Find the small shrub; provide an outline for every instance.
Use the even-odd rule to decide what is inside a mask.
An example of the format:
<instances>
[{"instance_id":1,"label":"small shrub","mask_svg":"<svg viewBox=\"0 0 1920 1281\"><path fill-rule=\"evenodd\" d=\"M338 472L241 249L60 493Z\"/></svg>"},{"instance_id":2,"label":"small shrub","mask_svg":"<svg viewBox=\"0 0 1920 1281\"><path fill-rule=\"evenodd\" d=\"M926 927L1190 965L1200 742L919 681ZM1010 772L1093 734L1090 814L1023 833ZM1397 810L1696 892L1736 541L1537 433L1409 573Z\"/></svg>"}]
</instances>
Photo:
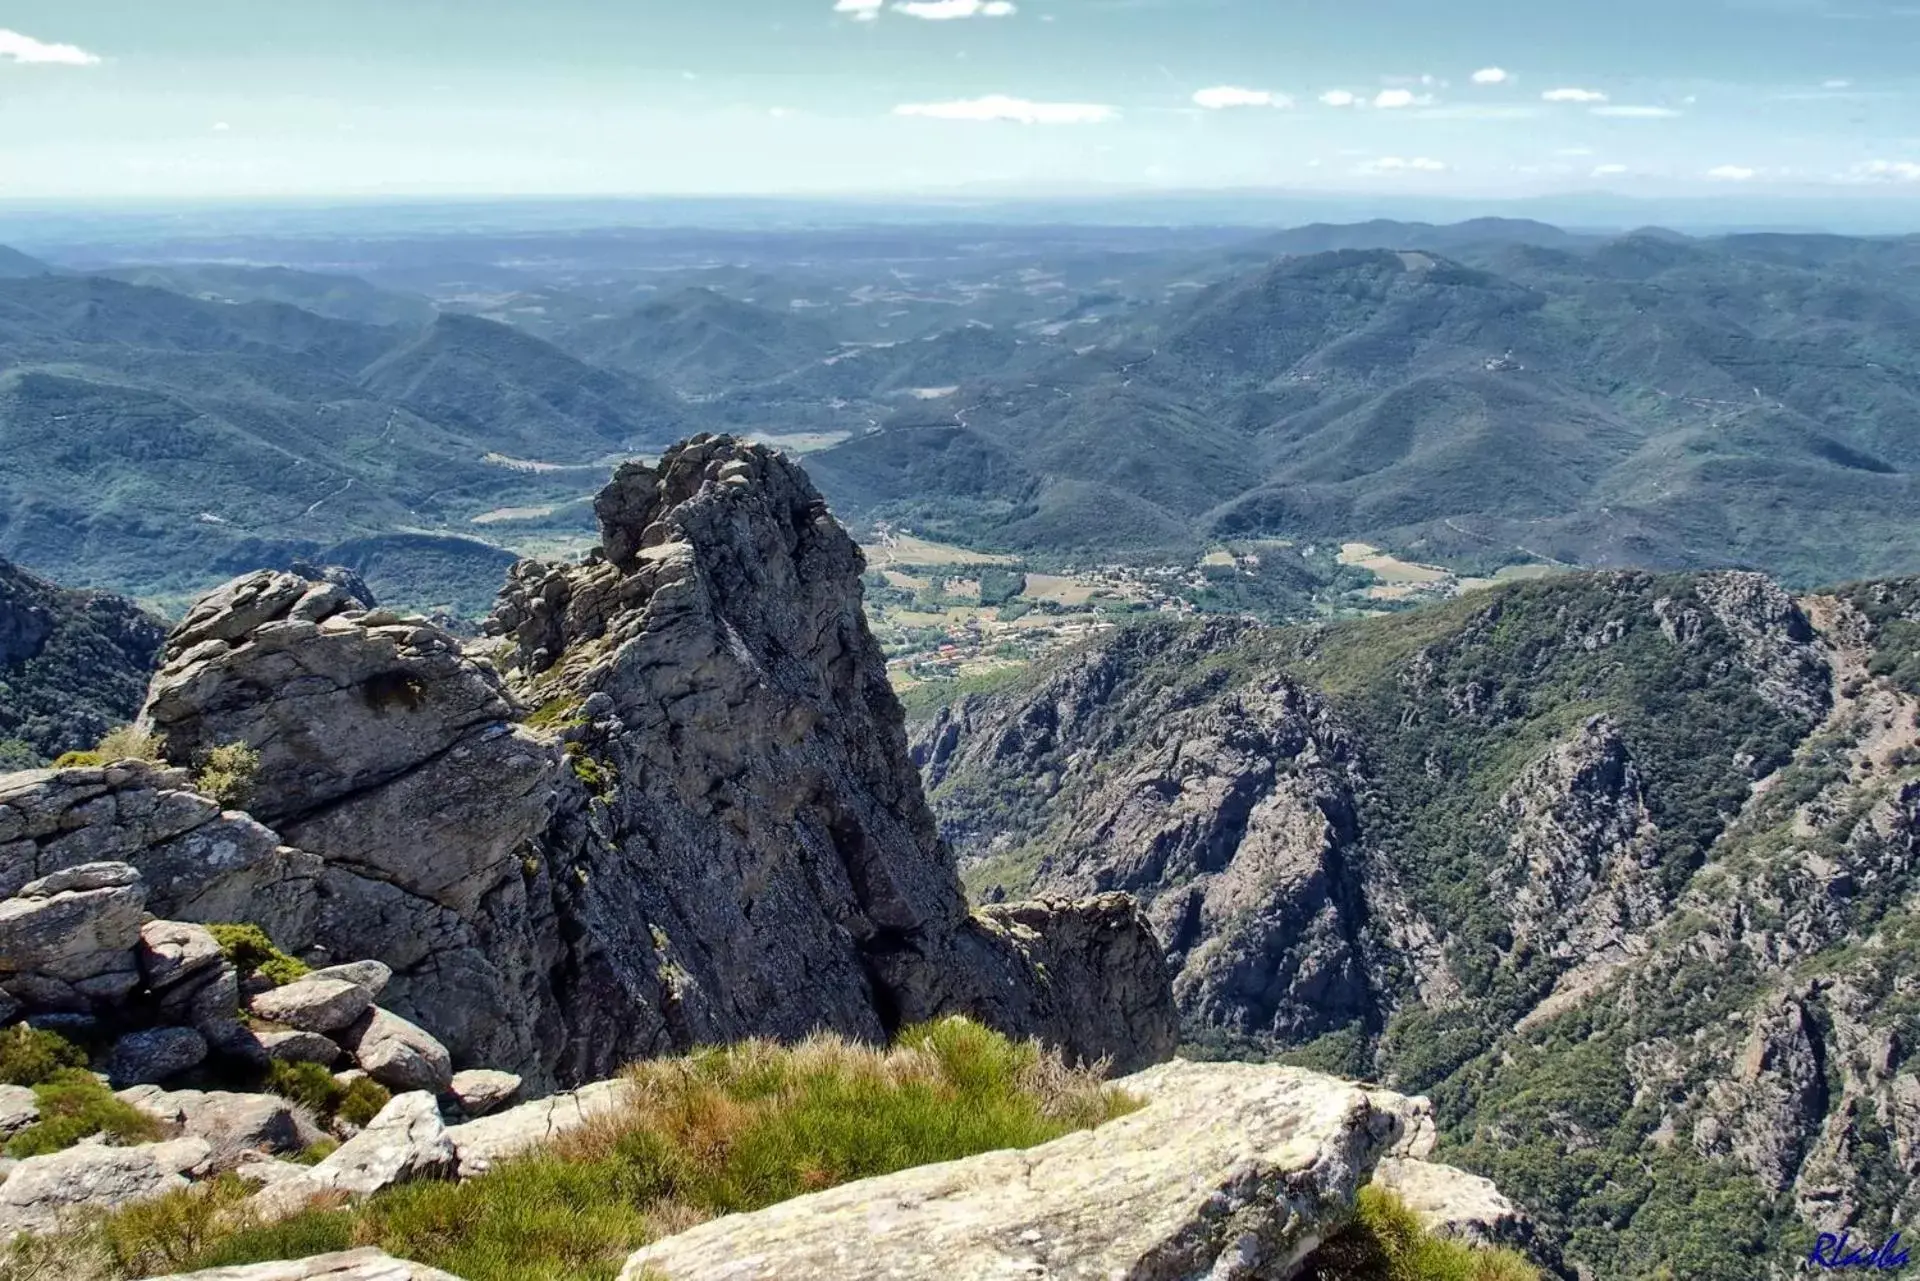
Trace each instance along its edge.
<instances>
[{"instance_id":1,"label":"small shrub","mask_svg":"<svg viewBox=\"0 0 1920 1281\"><path fill-rule=\"evenodd\" d=\"M106 761L139 760L162 762L164 744L160 738L134 725L127 725L110 730L100 741L95 751Z\"/></svg>"},{"instance_id":2,"label":"small shrub","mask_svg":"<svg viewBox=\"0 0 1920 1281\"><path fill-rule=\"evenodd\" d=\"M0 1032L0 1083L19 1086L36 1086L51 1079L64 1069L85 1069L89 1058L83 1049L54 1032L34 1028L22 1023Z\"/></svg>"},{"instance_id":3,"label":"small shrub","mask_svg":"<svg viewBox=\"0 0 1920 1281\"><path fill-rule=\"evenodd\" d=\"M98 751L69 751L56 758L54 762L54 768L60 769L104 766L109 761Z\"/></svg>"},{"instance_id":4,"label":"small shrub","mask_svg":"<svg viewBox=\"0 0 1920 1281\"><path fill-rule=\"evenodd\" d=\"M318 1063L275 1061L269 1065L265 1081L266 1089L323 1116L332 1115L345 1092L328 1069Z\"/></svg>"},{"instance_id":5,"label":"small shrub","mask_svg":"<svg viewBox=\"0 0 1920 1281\"><path fill-rule=\"evenodd\" d=\"M78 1068L65 1068L34 1087L41 1120L14 1136L7 1144L6 1155L19 1159L60 1151L98 1133L118 1142L135 1143L158 1139L166 1128L157 1120L115 1097L111 1091L89 1072Z\"/></svg>"},{"instance_id":6,"label":"small shrub","mask_svg":"<svg viewBox=\"0 0 1920 1281\"><path fill-rule=\"evenodd\" d=\"M221 947L225 955L243 977L258 975L279 986L292 982L310 972L310 966L276 948L270 938L258 925L243 924L212 924L207 927Z\"/></svg>"},{"instance_id":7,"label":"small shrub","mask_svg":"<svg viewBox=\"0 0 1920 1281\"><path fill-rule=\"evenodd\" d=\"M384 1087L370 1078L358 1078L345 1087L334 1113L342 1122L363 1127L373 1120L391 1100L391 1093Z\"/></svg>"},{"instance_id":8,"label":"small shrub","mask_svg":"<svg viewBox=\"0 0 1920 1281\"><path fill-rule=\"evenodd\" d=\"M245 743L232 743L215 747L208 752L194 780L196 788L225 806L236 807L243 805L250 794L261 763L260 753Z\"/></svg>"}]
</instances>

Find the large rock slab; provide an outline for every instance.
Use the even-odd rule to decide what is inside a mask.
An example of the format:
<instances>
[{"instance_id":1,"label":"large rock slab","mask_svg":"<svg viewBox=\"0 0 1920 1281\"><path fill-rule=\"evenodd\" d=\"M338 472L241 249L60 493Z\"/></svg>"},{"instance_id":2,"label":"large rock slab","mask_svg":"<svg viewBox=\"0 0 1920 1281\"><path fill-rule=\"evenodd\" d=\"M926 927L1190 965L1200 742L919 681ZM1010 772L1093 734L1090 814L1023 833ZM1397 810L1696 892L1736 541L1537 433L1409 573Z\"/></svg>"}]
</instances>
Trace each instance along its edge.
<instances>
[{"instance_id":1,"label":"large rock slab","mask_svg":"<svg viewBox=\"0 0 1920 1281\"><path fill-rule=\"evenodd\" d=\"M432 1094L416 1092L397 1096L358 1134L302 1176L276 1180L251 1200L250 1207L263 1218L269 1220L298 1212L317 1197L337 1193L363 1197L393 1185L425 1179L454 1177L459 1161Z\"/></svg>"},{"instance_id":2,"label":"large rock slab","mask_svg":"<svg viewBox=\"0 0 1920 1281\"><path fill-rule=\"evenodd\" d=\"M286 985L255 995L249 1002L249 1009L255 1016L285 1025L293 1030L325 1034L345 1028L371 1009L373 995L360 984L337 979L304 977Z\"/></svg>"},{"instance_id":3,"label":"large rock slab","mask_svg":"<svg viewBox=\"0 0 1920 1281\"><path fill-rule=\"evenodd\" d=\"M1525 1249L1533 1243L1536 1229L1529 1215L1501 1193L1492 1181L1445 1164L1389 1156L1377 1165L1372 1184L1396 1195L1430 1231L1478 1245L1508 1245Z\"/></svg>"},{"instance_id":4,"label":"large rock slab","mask_svg":"<svg viewBox=\"0 0 1920 1281\"><path fill-rule=\"evenodd\" d=\"M152 1279L156 1281L460 1281L451 1274L420 1264L394 1258L377 1249L370 1247L346 1252L314 1256L303 1259L207 1270Z\"/></svg>"},{"instance_id":5,"label":"large rock slab","mask_svg":"<svg viewBox=\"0 0 1920 1281\"><path fill-rule=\"evenodd\" d=\"M1062 1281L1287 1281L1313 1249L1343 1222L1374 1166L1403 1136L1404 1100L1309 1071L1260 1065L1173 1062L1116 1083L1148 1104L1130 1116L1031 1150L999 1152L854 1183L752 1213L719 1219L645 1248L630 1258L621 1281L983 1281L1026 1277Z\"/></svg>"},{"instance_id":6,"label":"large rock slab","mask_svg":"<svg viewBox=\"0 0 1920 1281\"><path fill-rule=\"evenodd\" d=\"M188 1186L187 1173L202 1170L211 1156L211 1145L195 1137L129 1147L83 1145L21 1161L0 1186L0 1242L19 1232L46 1232L58 1228L69 1212L86 1207L116 1207L158 1196Z\"/></svg>"},{"instance_id":7,"label":"large rock slab","mask_svg":"<svg viewBox=\"0 0 1920 1281\"><path fill-rule=\"evenodd\" d=\"M500 1161L531 1151L618 1109L631 1098L631 1087L625 1080L617 1079L592 1084L575 1091L550 1096L447 1129L458 1156L458 1173L463 1180L484 1174Z\"/></svg>"},{"instance_id":8,"label":"large rock slab","mask_svg":"<svg viewBox=\"0 0 1920 1281\"><path fill-rule=\"evenodd\" d=\"M137 869L120 862L101 862L67 868L22 885L14 896L0 902L0 985L31 1007L85 1011L97 1005L110 1005L140 983L134 953L145 914L146 891Z\"/></svg>"}]
</instances>

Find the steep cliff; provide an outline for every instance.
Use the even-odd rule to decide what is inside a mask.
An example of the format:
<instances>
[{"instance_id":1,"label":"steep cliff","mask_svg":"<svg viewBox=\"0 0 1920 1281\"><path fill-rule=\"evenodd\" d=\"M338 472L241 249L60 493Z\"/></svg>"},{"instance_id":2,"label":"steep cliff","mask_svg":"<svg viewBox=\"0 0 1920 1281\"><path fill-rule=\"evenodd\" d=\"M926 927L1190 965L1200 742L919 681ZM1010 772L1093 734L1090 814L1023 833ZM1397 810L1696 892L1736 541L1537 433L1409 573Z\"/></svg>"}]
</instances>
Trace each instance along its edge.
<instances>
[{"instance_id":1,"label":"steep cliff","mask_svg":"<svg viewBox=\"0 0 1920 1281\"><path fill-rule=\"evenodd\" d=\"M1798 602L1757 574L1596 574L1521 585L1406 614L1312 628L1155 624L1115 634L915 725L913 743L941 821L980 896L1122 888L1138 893L1178 969L1175 988L1191 1041L1222 1053L1287 1056L1435 1095L1449 1159L1494 1178L1596 1275L1747 1278L1790 1270L1817 1230L1884 1234L1917 1210L1914 1053L1920 1042L1920 936L1911 928L1920 797L1920 584L1880 583Z\"/></svg>"},{"instance_id":2,"label":"steep cliff","mask_svg":"<svg viewBox=\"0 0 1920 1281\"><path fill-rule=\"evenodd\" d=\"M518 565L486 641L469 648L430 622L368 607L347 581L268 571L239 578L199 603L171 635L140 720L171 764L18 775L0 795L0 870L13 885L101 858L129 862L143 874L152 910L181 921L249 921L312 962L375 957L393 970L382 1004L444 1041L456 1065L512 1069L536 1087L609 1075L633 1058L759 1035L794 1040L819 1029L877 1041L904 1023L953 1012L1130 1068L1171 1054L1177 1030L1162 953L1134 903L1117 895L1047 899L972 913L907 753L902 718L860 608L861 555L798 469L768 450L704 436L668 452L657 469L626 465L599 500L604 548L576 565ZM245 769L226 771L223 812L189 777L238 744Z\"/></svg>"}]
</instances>

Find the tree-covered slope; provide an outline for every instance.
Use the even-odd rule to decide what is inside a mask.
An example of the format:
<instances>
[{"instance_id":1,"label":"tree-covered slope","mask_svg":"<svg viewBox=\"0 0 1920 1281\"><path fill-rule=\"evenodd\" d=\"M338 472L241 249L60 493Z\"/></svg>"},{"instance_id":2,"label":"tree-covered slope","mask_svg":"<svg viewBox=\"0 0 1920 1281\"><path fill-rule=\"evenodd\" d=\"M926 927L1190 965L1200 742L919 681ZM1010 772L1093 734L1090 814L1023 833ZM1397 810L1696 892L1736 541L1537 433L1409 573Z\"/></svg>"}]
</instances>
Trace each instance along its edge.
<instances>
[{"instance_id":1,"label":"tree-covered slope","mask_svg":"<svg viewBox=\"0 0 1920 1281\"><path fill-rule=\"evenodd\" d=\"M1748 1278L1786 1272L1817 1230L1887 1231L1920 1206L1919 1007L1906 976L1920 967L1920 933L1910 926L1920 838L1920 587L1902 580L1797 601L1757 575L1611 573L1522 584L1406 614L1309 628L1269 629L1231 622L1150 625L1117 633L923 720L915 740L936 808L980 895L1122 888L1140 895L1171 954L1189 1037L1216 1052L1290 1055L1435 1095L1454 1156L1527 1203L1599 1277Z\"/></svg>"},{"instance_id":2,"label":"tree-covered slope","mask_svg":"<svg viewBox=\"0 0 1920 1281\"><path fill-rule=\"evenodd\" d=\"M40 764L65 752L93 747L108 729L130 722L139 710L165 634L162 624L124 599L97 593L62 590L0 559L0 771Z\"/></svg>"}]
</instances>

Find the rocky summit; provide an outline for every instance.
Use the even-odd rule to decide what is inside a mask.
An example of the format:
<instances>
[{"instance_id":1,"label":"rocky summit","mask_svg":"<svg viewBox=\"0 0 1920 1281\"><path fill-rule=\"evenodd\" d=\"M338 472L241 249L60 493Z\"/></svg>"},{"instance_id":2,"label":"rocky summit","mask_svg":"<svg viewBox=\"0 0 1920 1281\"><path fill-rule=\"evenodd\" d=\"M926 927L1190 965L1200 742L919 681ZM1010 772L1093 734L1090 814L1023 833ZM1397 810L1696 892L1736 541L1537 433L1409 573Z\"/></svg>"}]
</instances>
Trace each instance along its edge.
<instances>
[{"instance_id":1,"label":"rocky summit","mask_svg":"<svg viewBox=\"0 0 1920 1281\"><path fill-rule=\"evenodd\" d=\"M759 1035L793 1039L821 1029L876 1042L902 1024L955 1012L1130 1068L1167 1056L1177 1032L1160 950L1131 899L1057 896L972 912L908 755L902 717L860 607L861 554L798 468L766 448L704 436L668 452L656 467L626 464L597 501L603 547L579 564L518 564L483 641L468 645L426 620L372 607L339 576L264 571L239 578L199 602L169 636L139 724L167 759L15 775L0 785L0 887L10 891L106 859L137 871L147 910L180 922L248 921L288 952L317 965L372 958L390 970L381 1005L446 1046L450 1068L511 1070L538 1087L603 1078L634 1058ZM3 983L31 1007L89 1011L112 977L61 973ZM194 787L212 752L244 744L246 770L220 802Z\"/></svg>"}]
</instances>

